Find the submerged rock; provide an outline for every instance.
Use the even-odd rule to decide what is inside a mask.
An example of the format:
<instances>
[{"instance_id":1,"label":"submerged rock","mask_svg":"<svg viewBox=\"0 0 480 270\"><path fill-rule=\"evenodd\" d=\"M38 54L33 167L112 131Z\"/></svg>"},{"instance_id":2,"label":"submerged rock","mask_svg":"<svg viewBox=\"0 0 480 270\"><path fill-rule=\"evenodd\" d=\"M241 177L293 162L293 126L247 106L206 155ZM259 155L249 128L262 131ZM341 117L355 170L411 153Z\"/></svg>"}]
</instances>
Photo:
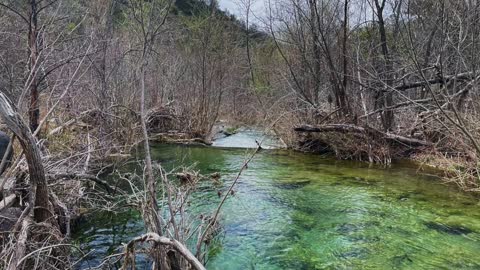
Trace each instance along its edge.
<instances>
[{"instance_id":1,"label":"submerged rock","mask_svg":"<svg viewBox=\"0 0 480 270\"><path fill-rule=\"evenodd\" d=\"M406 254L402 254L404 255L398 255L393 257L392 260L392 268L395 269L403 269L403 268L405 265L413 263L413 260Z\"/></svg>"},{"instance_id":2,"label":"submerged rock","mask_svg":"<svg viewBox=\"0 0 480 270\"><path fill-rule=\"evenodd\" d=\"M307 180L303 181L294 182L282 183L278 183L273 186L283 189L290 190L297 189L301 188L311 183L311 181L310 180Z\"/></svg>"},{"instance_id":3,"label":"submerged rock","mask_svg":"<svg viewBox=\"0 0 480 270\"><path fill-rule=\"evenodd\" d=\"M338 180L347 182L347 184L359 186L366 186L375 185L378 181L379 180L373 179L368 179L361 177L343 176L337 178Z\"/></svg>"},{"instance_id":4,"label":"submerged rock","mask_svg":"<svg viewBox=\"0 0 480 270\"><path fill-rule=\"evenodd\" d=\"M294 224L298 226L304 230L308 230L306 231L313 229L316 224L316 221L314 217L306 213L297 211L299 212L295 212L292 216L292 220Z\"/></svg>"},{"instance_id":5,"label":"submerged rock","mask_svg":"<svg viewBox=\"0 0 480 270\"><path fill-rule=\"evenodd\" d=\"M428 200L426 199L424 194L418 191L408 191L398 195L397 198L400 201L405 201L411 199L423 201L424 201Z\"/></svg>"},{"instance_id":6,"label":"submerged rock","mask_svg":"<svg viewBox=\"0 0 480 270\"><path fill-rule=\"evenodd\" d=\"M366 228L373 227L377 227L381 224L377 221L365 221L367 222L357 223L356 224L350 223L344 223L336 227L336 230L338 233L346 235L349 234L365 230Z\"/></svg>"},{"instance_id":7,"label":"submerged rock","mask_svg":"<svg viewBox=\"0 0 480 270\"><path fill-rule=\"evenodd\" d=\"M361 226L356 225L354 224L344 223L337 227L336 231L341 234L349 234L355 232L356 232L362 229Z\"/></svg>"},{"instance_id":8,"label":"submerged rock","mask_svg":"<svg viewBox=\"0 0 480 270\"><path fill-rule=\"evenodd\" d=\"M366 248L357 248L359 249L355 249L341 253L338 257L345 259L362 259L362 260L367 258L369 254L369 250Z\"/></svg>"},{"instance_id":9,"label":"submerged rock","mask_svg":"<svg viewBox=\"0 0 480 270\"><path fill-rule=\"evenodd\" d=\"M211 174L210 173L210 178L216 181L218 181L221 177L221 176L219 172L215 172Z\"/></svg>"},{"instance_id":10,"label":"submerged rock","mask_svg":"<svg viewBox=\"0 0 480 270\"><path fill-rule=\"evenodd\" d=\"M436 222L426 222L425 225L427 228L432 229L439 232L446 233L452 235L460 235L467 234L475 232L474 231L468 228L462 226L456 225L449 225Z\"/></svg>"}]
</instances>

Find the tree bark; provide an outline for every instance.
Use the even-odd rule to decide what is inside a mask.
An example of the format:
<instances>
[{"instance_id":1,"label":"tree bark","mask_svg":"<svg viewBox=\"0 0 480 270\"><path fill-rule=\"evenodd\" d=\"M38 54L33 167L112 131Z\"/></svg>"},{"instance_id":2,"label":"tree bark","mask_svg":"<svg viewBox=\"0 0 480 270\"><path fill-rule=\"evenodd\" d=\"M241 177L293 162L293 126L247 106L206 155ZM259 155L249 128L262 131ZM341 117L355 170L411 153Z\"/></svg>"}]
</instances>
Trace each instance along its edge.
<instances>
[{"instance_id":1,"label":"tree bark","mask_svg":"<svg viewBox=\"0 0 480 270\"><path fill-rule=\"evenodd\" d=\"M348 3L349 5L349 0L345 0L344 7L344 12L343 33L342 49L343 59L343 90L344 88L343 94L345 95L343 98L348 105L348 103L347 98L345 94L348 84L348 59L347 55L348 37L348 16L349 16L348 12L349 8Z\"/></svg>"},{"instance_id":2,"label":"tree bark","mask_svg":"<svg viewBox=\"0 0 480 270\"><path fill-rule=\"evenodd\" d=\"M314 82L313 88L312 99L315 103L317 106L319 102L318 98L320 86L321 64L321 52L319 44L319 29L320 25L317 25L317 21L316 17L317 13L317 6L316 0L309 0L310 10L310 28L312 36L312 49L314 57L313 62L313 84Z\"/></svg>"},{"instance_id":3,"label":"tree bark","mask_svg":"<svg viewBox=\"0 0 480 270\"><path fill-rule=\"evenodd\" d=\"M158 216L158 206L156 196L156 183L153 172L152 160L151 159L148 131L146 125L145 95L145 72L146 60L142 60L140 71L140 78L141 88L140 107L141 123L142 131L144 142L145 160L146 172L146 207L144 215L148 232L158 233L156 234L162 235L159 221ZM145 59L146 55L142 57Z\"/></svg>"},{"instance_id":4,"label":"tree bark","mask_svg":"<svg viewBox=\"0 0 480 270\"><path fill-rule=\"evenodd\" d=\"M27 83L29 88L30 96L29 113L29 117L30 131L34 133L39 124L39 96L37 74L39 54L38 41L38 11L37 0L30 0L29 9L29 31L28 35L29 57L29 80Z\"/></svg>"},{"instance_id":5,"label":"tree bark","mask_svg":"<svg viewBox=\"0 0 480 270\"><path fill-rule=\"evenodd\" d=\"M385 9L386 0L381 0L380 4L379 0L375 0L376 12L377 17L378 21L378 26L380 37L380 43L382 54L384 58L384 66L385 70L383 71L384 75L384 82L388 89L393 83L392 75L393 73L393 69L391 61L388 47L387 43L387 39L385 27L385 23L383 15L384 7ZM392 110L385 110L382 115L382 121L385 132L392 129L394 124L394 114ZM379 94L379 100L382 107L389 107L393 105L393 93L389 92L385 94L383 90Z\"/></svg>"},{"instance_id":6,"label":"tree bark","mask_svg":"<svg viewBox=\"0 0 480 270\"><path fill-rule=\"evenodd\" d=\"M23 149L28 164L31 187L31 196L34 196L34 220L37 222L42 222L53 217L49 207L49 199L48 188L45 173L40 154L40 152L36 145L36 141L29 129L20 116L14 109L7 97L0 91L0 114L8 128L16 135Z\"/></svg>"}]
</instances>

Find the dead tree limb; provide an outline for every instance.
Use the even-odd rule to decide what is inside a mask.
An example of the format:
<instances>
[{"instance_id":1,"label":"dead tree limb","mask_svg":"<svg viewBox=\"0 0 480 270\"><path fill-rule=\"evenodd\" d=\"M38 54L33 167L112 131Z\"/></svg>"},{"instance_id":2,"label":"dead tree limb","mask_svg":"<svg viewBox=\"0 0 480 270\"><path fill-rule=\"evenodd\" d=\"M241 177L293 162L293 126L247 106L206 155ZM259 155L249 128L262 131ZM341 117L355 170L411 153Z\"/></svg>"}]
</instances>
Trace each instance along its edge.
<instances>
[{"instance_id":1,"label":"dead tree limb","mask_svg":"<svg viewBox=\"0 0 480 270\"><path fill-rule=\"evenodd\" d=\"M387 133L372 129L373 128L366 128L354 125L348 124L332 124L313 127L315 126L306 125L300 126L293 129L297 132L315 132L319 133L328 132L335 132L349 134L347 133L366 134L364 135L375 133L381 136L383 139L394 142L399 142L411 146L428 146L433 145L429 142L425 141L403 136L390 133Z\"/></svg>"},{"instance_id":2,"label":"dead tree limb","mask_svg":"<svg viewBox=\"0 0 480 270\"><path fill-rule=\"evenodd\" d=\"M460 73L456 75L452 75L448 76L434 78L434 79L418 81L416 82L412 82L396 86L394 89L400 91L406 90L419 87L424 87L428 85L438 84L443 83L448 83L452 81L471 81L475 79L475 74L479 73L477 72L463 72L465 73ZM385 91L390 91L390 89L386 89Z\"/></svg>"},{"instance_id":3,"label":"dead tree limb","mask_svg":"<svg viewBox=\"0 0 480 270\"><path fill-rule=\"evenodd\" d=\"M1 201L0 202L0 212L8 208L14 204L16 200L16 194L12 194L6 197Z\"/></svg>"},{"instance_id":4,"label":"dead tree limb","mask_svg":"<svg viewBox=\"0 0 480 270\"><path fill-rule=\"evenodd\" d=\"M20 263L22 259L25 255L26 251L26 244L28 237L29 228L32 222L31 218L27 215L24 220L22 222L22 227L15 246L15 251L13 255L13 257L8 266L7 270L15 270L20 268L19 261Z\"/></svg>"},{"instance_id":5,"label":"dead tree limb","mask_svg":"<svg viewBox=\"0 0 480 270\"><path fill-rule=\"evenodd\" d=\"M233 189L240 178L244 170L248 169L248 164L250 163L261 148L261 143L257 142L258 146L253 152L246 160L243 164L232 183L226 192L219 204L213 216L200 236L197 242L196 252L196 256L199 257L201 256L201 247L202 243L206 237L210 232L211 228L216 224L220 213L220 211L226 200L229 195L232 194Z\"/></svg>"},{"instance_id":6,"label":"dead tree limb","mask_svg":"<svg viewBox=\"0 0 480 270\"><path fill-rule=\"evenodd\" d=\"M63 179L75 179L80 180L84 179L92 181L101 186L109 193L114 193L114 188L113 188L105 181L94 175L81 173L80 174L74 173L57 173L55 174L49 174L46 176L50 179L56 179L54 180Z\"/></svg>"},{"instance_id":7,"label":"dead tree limb","mask_svg":"<svg viewBox=\"0 0 480 270\"><path fill-rule=\"evenodd\" d=\"M49 210L49 201L48 188L44 169L41 158L39 149L37 147L35 139L30 130L23 120L19 113L13 107L8 99L3 92L0 92L0 115L9 129L11 129L18 139L23 149L28 165L32 192L35 196L34 219L37 222L42 222L52 217L52 213Z\"/></svg>"}]
</instances>

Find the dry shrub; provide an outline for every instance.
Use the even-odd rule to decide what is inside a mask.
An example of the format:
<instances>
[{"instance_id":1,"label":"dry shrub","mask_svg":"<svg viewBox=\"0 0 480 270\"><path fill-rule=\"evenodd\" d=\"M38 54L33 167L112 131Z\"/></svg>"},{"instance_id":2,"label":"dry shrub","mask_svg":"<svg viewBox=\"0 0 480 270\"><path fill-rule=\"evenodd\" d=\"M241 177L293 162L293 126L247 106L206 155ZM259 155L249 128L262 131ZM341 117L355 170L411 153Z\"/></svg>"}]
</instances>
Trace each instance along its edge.
<instances>
[{"instance_id":1,"label":"dry shrub","mask_svg":"<svg viewBox=\"0 0 480 270\"><path fill-rule=\"evenodd\" d=\"M28 258L24 265L24 269L67 269L71 266L70 255L71 246L69 244L69 239L65 238L61 232L59 231L57 227L47 223L35 223L30 226L30 236L28 241L26 254L32 254Z\"/></svg>"},{"instance_id":2,"label":"dry shrub","mask_svg":"<svg viewBox=\"0 0 480 270\"><path fill-rule=\"evenodd\" d=\"M480 172L479 167L475 164L469 163L465 163L460 166L456 164L451 165L448 170L445 171L445 181L456 184L460 188L465 191L478 192L480 191ZM447 160L450 162L452 160Z\"/></svg>"},{"instance_id":3,"label":"dry shrub","mask_svg":"<svg viewBox=\"0 0 480 270\"><path fill-rule=\"evenodd\" d=\"M449 123L445 116L438 113L430 113L424 117L424 121L422 121L421 129L426 139L435 143L435 147L429 151L425 151L416 155L414 159L428 165L442 170L445 182L453 183L463 190L476 192L480 191L479 180L479 171L478 158L474 147L473 147L471 139L467 137L463 131L456 127L447 127ZM474 114L467 114L465 113L461 115L465 127L472 135L477 142L480 141L480 132L478 125L480 119ZM451 112L451 118L455 117Z\"/></svg>"},{"instance_id":4,"label":"dry shrub","mask_svg":"<svg viewBox=\"0 0 480 270\"><path fill-rule=\"evenodd\" d=\"M453 156L448 153L441 153L435 150L433 150L416 154L412 159L425 166L432 167L440 170L444 181L448 183L452 183L456 185L461 189L465 191L480 192L480 173L478 164L474 161L469 161L463 156Z\"/></svg>"},{"instance_id":5,"label":"dry shrub","mask_svg":"<svg viewBox=\"0 0 480 270\"><path fill-rule=\"evenodd\" d=\"M294 131L294 128L301 125L308 125L317 126L330 123L349 123L349 116L345 116L339 115L336 111L316 109L300 109L293 111L286 111L281 114L281 110L272 117L273 127L276 132L289 147L302 151L318 153L320 154L333 155L340 159L346 159L364 161L375 163L386 164L390 164L393 154L397 149L393 148L381 138L374 138L370 135L360 134L347 134L335 132L317 133L299 133Z\"/></svg>"},{"instance_id":6,"label":"dry shrub","mask_svg":"<svg viewBox=\"0 0 480 270\"><path fill-rule=\"evenodd\" d=\"M25 249L25 254L18 263L16 269L71 269L72 263L70 260L70 254L72 245L68 244L69 239L64 237L57 227L45 222L43 223L38 223L30 222L26 230L28 237L24 247ZM7 266L12 262L12 258L19 249L18 243L17 243L21 234L16 235L10 234L10 238L8 242L4 242L0 253L2 260L0 260L0 269L7 269Z\"/></svg>"},{"instance_id":7,"label":"dry shrub","mask_svg":"<svg viewBox=\"0 0 480 270\"><path fill-rule=\"evenodd\" d=\"M299 134L299 139L298 149L302 151L312 152L324 154L332 154L341 159L355 160L383 164L390 164L392 159L392 149L390 145L383 140L374 140L358 134L345 134L334 132L326 132L328 133L307 134L303 135Z\"/></svg>"},{"instance_id":8,"label":"dry shrub","mask_svg":"<svg viewBox=\"0 0 480 270\"><path fill-rule=\"evenodd\" d=\"M181 117L177 115L172 107L168 106L163 106L159 107L152 108L146 113L147 124L147 128L149 133L160 133L172 131L176 131L181 130L182 120L181 122Z\"/></svg>"},{"instance_id":9,"label":"dry shrub","mask_svg":"<svg viewBox=\"0 0 480 270\"><path fill-rule=\"evenodd\" d=\"M273 124L271 124L272 128L275 132L277 136L281 138L285 144L289 146L297 144L297 134L293 131L294 126L299 125L301 121L294 112L285 112L285 113L276 115L278 116L272 119Z\"/></svg>"}]
</instances>

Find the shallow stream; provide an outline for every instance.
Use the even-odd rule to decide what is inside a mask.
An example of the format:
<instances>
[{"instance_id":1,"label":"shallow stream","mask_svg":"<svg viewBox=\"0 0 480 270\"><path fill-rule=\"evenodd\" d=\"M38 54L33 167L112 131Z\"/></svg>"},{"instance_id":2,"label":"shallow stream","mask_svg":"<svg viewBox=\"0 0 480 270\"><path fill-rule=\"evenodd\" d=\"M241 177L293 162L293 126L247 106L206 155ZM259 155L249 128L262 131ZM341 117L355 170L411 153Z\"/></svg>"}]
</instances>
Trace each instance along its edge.
<instances>
[{"instance_id":1,"label":"shallow stream","mask_svg":"<svg viewBox=\"0 0 480 270\"><path fill-rule=\"evenodd\" d=\"M315 155L281 150L262 150L255 158L241 177L234 196L227 201L222 212L224 235L212 248L207 268L221 270L272 269L480 269L480 209L478 199L443 184L436 177L417 174L417 169L406 165L396 165L388 169L372 167L362 163L332 160ZM218 189L226 189L241 166L249 150L208 147L169 145L153 145L153 158L168 168L196 163L196 168L205 174L219 171L225 184L219 188L209 187L199 189L192 204L194 211L205 211L214 208L220 200L217 194ZM103 257L116 251L121 244L144 231L138 213L132 212L113 215L100 212L89 216L75 232L74 239L85 250L93 252L78 266L83 269L97 265Z\"/></svg>"}]
</instances>

